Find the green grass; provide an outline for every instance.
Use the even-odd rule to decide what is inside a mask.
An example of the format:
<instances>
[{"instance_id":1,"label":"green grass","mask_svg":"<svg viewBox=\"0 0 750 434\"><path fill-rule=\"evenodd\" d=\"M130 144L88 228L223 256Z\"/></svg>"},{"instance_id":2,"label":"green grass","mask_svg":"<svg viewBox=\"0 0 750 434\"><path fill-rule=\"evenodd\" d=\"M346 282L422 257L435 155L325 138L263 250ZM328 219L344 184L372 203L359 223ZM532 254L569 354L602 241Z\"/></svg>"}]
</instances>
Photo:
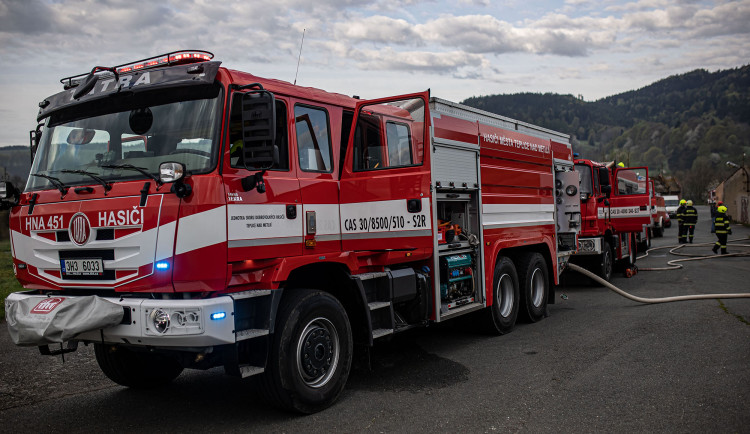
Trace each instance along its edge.
<instances>
[{"instance_id":1,"label":"green grass","mask_svg":"<svg viewBox=\"0 0 750 434\"><path fill-rule=\"evenodd\" d=\"M0 240L0 300L4 301L0 305L0 319L5 319L4 300L9 294L23 289L17 280L13 272L12 258L10 250L10 240Z\"/></svg>"}]
</instances>

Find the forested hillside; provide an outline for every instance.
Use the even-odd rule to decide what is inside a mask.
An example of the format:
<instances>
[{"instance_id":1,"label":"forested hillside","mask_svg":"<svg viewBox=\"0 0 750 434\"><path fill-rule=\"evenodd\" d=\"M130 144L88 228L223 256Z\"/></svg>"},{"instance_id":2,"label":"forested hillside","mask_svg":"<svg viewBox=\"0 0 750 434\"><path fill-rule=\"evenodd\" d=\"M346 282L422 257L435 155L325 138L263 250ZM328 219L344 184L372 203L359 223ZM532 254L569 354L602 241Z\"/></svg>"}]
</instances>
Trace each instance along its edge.
<instances>
[{"instance_id":1,"label":"forested hillside","mask_svg":"<svg viewBox=\"0 0 750 434\"><path fill-rule=\"evenodd\" d=\"M682 181L684 194L697 199L701 198L706 190L722 180L733 170L726 167L725 161L742 162L744 153L750 156L750 65L739 68L714 72L698 70L664 79L638 90L631 91L590 102L583 101L571 95L545 94L529 94L497 95L468 98L464 104L570 134L573 138L574 151L586 158L623 161L630 165L647 165L653 174L660 173L675 175Z\"/></svg>"},{"instance_id":2,"label":"forested hillside","mask_svg":"<svg viewBox=\"0 0 750 434\"><path fill-rule=\"evenodd\" d=\"M0 179L5 177L17 186L23 187L28 176L31 164L30 159L30 152L28 146L9 146L7 147L0 147Z\"/></svg>"}]
</instances>

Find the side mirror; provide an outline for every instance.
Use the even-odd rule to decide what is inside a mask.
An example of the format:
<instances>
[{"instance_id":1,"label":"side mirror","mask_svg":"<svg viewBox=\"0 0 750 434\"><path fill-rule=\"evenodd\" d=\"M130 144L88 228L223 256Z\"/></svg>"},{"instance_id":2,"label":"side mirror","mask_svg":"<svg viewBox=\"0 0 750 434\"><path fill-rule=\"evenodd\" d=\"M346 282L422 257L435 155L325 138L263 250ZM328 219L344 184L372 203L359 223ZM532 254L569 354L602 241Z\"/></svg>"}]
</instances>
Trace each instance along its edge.
<instances>
[{"instance_id":1,"label":"side mirror","mask_svg":"<svg viewBox=\"0 0 750 434\"><path fill-rule=\"evenodd\" d=\"M159 180L163 183L171 183L172 185L170 191L176 194L180 198L188 197L192 191L192 187L184 182L185 177L187 173L186 167L183 163L175 162L162 162L159 167Z\"/></svg>"},{"instance_id":2,"label":"side mirror","mask_svg":"<svg viewBox=\"0 0 750 434\"><path fill-rule=\"evenodd\" d=\"M597 171L600 187L601 192L607 196L611 193L610 176L609 170L605 167L598 167Z\"/></svg>"},{"instance_id":3,"label":"side mirror","mask_svg":"<svg viewBox=\"0 0 750 434\"><path fill-rule=\"evenodd\" d=\"M19 201L20 197L20 193L18 189L10 182L4 181L0 181L0 210L7 209L17 205Z\"/></svg>"},{"instance_id":4,"label":"side mirror","mask_svg":"<svg viewBox=\"0 0 750 434\"><path fill-rule=\"evenodd\" d=\"M276 127L275 99L272 93L264 90L258 83L259 89L248 92L243 95L242 104L243 158L245 167L249 170L264 170L269 169L278 163L278 153L275 149Z\"/></svg>"},{"instance_id":5,"label":"side mirror","mask_svg":"<svg viewBox=\"0 0 750 434\"><path fill-rule=\"evenodd\" d=\"M30 130L30 157L31 163L33 166L33 161L42 135L41 130L44 124L40 122L37 126L35 130Z\"/></svg>"}]
</instances>

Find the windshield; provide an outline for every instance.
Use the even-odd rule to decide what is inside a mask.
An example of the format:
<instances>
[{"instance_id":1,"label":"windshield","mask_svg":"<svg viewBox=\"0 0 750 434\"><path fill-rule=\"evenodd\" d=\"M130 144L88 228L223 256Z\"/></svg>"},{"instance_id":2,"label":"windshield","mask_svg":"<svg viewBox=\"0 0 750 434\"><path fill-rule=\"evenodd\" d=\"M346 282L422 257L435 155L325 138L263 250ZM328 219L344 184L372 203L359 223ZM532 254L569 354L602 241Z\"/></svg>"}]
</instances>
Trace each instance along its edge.
<instances>
[{"instance_id":1,"label":"windshield","mask_svg":"<svg viewBox=\"0 0 750 434\"><path fill-rule=\"evenodd\" d=\"M97 183L92 178L91 173L108 182L148 178L142 172L121 167L131 165L157 176L160 162L182 162L191 174L207 172L215 167L218 155L218 122L220 118L220 86L212 86L209 92L200 92L201 99L158 98L158 103L147 93L135 96L111 98L107 113L98 112L94 115L77 113L74 107L49 119L45 128L30 173L56 178L66 186ZM39 176L30 176L26 187L26 191L55 188L53 180Z\"/></svg>"},{"instance_id":2,"label":"windshield","mask_svg":"<svg viewBox=\"0 0 750 434\"><path fill-rule=\"evenodd\" d=\"M587 165L580 164L576 164L575 167L576 172L579 174L580 185L579 189L581 193L586 193L591 194L593 193L592 172L591 168Z\"/></svg>"}]
</instances>

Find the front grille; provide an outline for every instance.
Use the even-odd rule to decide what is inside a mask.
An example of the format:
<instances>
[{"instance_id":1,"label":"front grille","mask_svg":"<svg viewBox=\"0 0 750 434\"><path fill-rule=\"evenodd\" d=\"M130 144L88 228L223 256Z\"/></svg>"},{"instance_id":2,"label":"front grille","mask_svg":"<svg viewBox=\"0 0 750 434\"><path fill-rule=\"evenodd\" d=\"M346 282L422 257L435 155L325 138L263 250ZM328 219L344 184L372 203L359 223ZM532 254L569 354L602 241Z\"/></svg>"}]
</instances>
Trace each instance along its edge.
<instances>
[{"instance_id":1,"label":"front grille","mask_svg":"<svg viewBox=\"0 0 750 434\"><path fill-rule=\"evenodd\" d=\"M96 230L96 240L99 241L110 240L114 240L114 229L108 228L110 229L101 229L101 228Z\"/></svg>"}]
</instances>

